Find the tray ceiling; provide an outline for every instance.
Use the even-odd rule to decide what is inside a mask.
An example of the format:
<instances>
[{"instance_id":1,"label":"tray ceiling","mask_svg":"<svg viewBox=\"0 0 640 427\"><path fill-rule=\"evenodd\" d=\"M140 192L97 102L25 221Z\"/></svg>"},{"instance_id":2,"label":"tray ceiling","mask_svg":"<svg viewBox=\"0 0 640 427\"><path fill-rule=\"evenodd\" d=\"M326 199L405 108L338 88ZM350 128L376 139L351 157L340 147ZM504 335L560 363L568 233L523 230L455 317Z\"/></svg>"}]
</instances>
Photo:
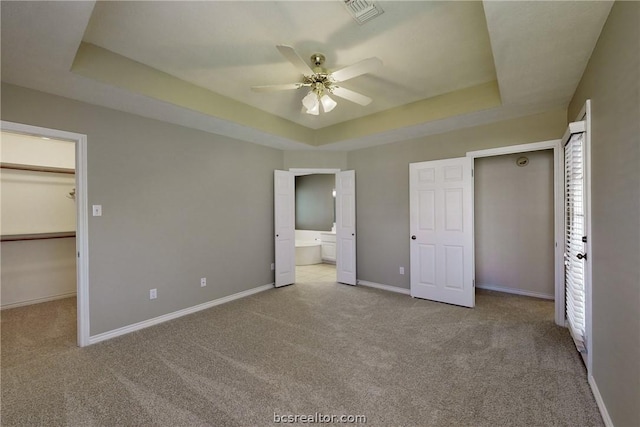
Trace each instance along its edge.
<instances>
[{"instance_id":1,"label":"tray ceiling","mask_svg":"<svg viewBox=\"0 0 640 427\"><path fill-rule=\"evenodd\" d=\"M611 2L497 2L403 1L379 2L385 13L361 26L353 20L340 0L333 1L155 2L2 2L2 75L3 81L223 134L278 147L323 146L347 149L460 127L567 106L584 69L611 6ZM276 44L292 45L305 60L317 51L327 56L325 67L334 70L375 55L385 63L378 71L349 80L343 86L374 98L366 108L336 97L338 105L332 112L315 116L302 113L301 100L307 90L255 94L249 86L298 82L302 76L276 50Z\"/></svg>"}]
</instances>

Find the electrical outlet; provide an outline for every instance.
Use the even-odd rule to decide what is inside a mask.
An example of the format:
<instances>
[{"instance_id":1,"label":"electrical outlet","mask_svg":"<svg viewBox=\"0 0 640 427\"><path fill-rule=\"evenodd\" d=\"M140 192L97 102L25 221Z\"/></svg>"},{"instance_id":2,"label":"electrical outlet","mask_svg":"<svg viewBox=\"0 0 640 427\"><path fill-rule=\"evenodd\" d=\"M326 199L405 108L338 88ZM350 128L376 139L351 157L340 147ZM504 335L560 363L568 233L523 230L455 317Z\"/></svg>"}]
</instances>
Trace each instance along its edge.
<instances>
[{"instance_id":1,"label":"electrical outlet","mask_svg":"<svg viewBox=\"0 0 640 427\"><path fill-rule=\"evenodd\" d=\"M399 267L399 273L400 275L404 275L405 273L404 267Z\"/></svg>"},{"instance_id":2,"label":"electrical outlet","mask_svg":"<svg viewBox=\"0 0 640 427\"><path fill-rule=\"evenodd\" d=\"M153 288L155 289L150 289L149 295L149 299L152 300L157 298L157 289Z\"/></svg>"},{"instance_id":3,"label":"electrical outlet","mask_svg":"<svg viewBox=\"0 0 640 427\"><path fill-rule=\"evenodd\" d=\"M270 265L271 271L273 271L275 270L275 263L271 263L271 267Z\"/></svg>"},{"instance_id":4,"label":"electrical outlet","mask_svg":"<svg viewBox=\"0 0 640 427\"><path fill-rule=\"evenodd\" d=\"M200 286L202 287L206 287L207 283L206 282L207 279L204 277L200 279Z\"/></svg>"}]
</instances>

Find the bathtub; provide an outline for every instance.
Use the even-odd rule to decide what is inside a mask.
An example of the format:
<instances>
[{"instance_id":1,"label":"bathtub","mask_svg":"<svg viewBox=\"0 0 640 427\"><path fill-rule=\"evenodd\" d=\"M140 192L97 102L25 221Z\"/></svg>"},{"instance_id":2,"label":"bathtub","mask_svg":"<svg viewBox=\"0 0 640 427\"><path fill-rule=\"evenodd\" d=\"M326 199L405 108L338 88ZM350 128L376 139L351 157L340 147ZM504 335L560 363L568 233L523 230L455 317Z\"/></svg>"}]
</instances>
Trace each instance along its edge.
<instances>
[{"instance_id":1,"label":"bathtub","mask_svg":"<svg viewBox=\"0 0 640 427\"><path fill-rule=\"evenodd\" d=\"M306 265L318 264L322 263L321 246L321 242L313 240L295 240L295 263L297 266Z\"/></svg>"}]
</instances>

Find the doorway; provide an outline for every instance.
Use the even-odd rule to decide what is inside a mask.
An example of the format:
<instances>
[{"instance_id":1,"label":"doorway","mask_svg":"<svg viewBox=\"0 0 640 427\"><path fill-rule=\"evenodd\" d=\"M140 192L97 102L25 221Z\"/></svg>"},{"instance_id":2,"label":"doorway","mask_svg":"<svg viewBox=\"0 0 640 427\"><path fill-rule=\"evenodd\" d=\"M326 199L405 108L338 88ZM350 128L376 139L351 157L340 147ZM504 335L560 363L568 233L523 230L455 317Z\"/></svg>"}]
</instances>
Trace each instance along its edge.
<instances>
[{"instance_id":1,"label":"doorway","mask_svg":"<svg viewBox=\"0 0 640 427\"><path fill-rule=\"evenodd\" d=\"M335 257L336 281L343 284L356 285L356 206L355 171L341 171L337 169L291 169L287 171L274 170L274 199L275 261L274 265L275 273L275 286L280 287L296 283L295 204L295 176L314 174L330 174L335 176ZM331 245L325 245L325 255L329 253Z\"/></svg>"},{"instance_id":2,"label":"doorway","mask_svg":"<svg viewBox=\"0 0 640 427\"><path fill-rule=\"evenodd\" d=\"M484 289L551 300L555 299L554 282L554 164L553 151L549 149L532 152L509 154L479 158L474 161L475 280L477 289Z\"/></svg>"},{"instance_id":3,"label":"doorway","mask_svg":"<svg viewBox=\"0 0 640 427\"><path fill-rule=\"evenodd\" d=\"M16 262L26 263L31 262L30 271L42 273L42 266L49 266L53 259L57 263L49 276L52 282L56 278L67 284L52 290L35 281L25 284L19 274L14 275L9 283L3 280L3 305L7 308L66 297L76 294L75 308L77 329L76 340L78 346L89 345L89 318L87 262L88 246L86 230L87 219L86 198L86 136L79 134L15 123L2 121L3 146L2 171L12 175L8 189L17 202L11 204L12 211L3 212L3 216L8 213L9 218L3 218L3 253L6 245L12 245L8 253L24 250L23 246L28 245L27 251L32 258L28 260L24 257L15 258ZM37 194L54 198L56 205L43 209L32 206ZM61 146L66 154L55 156L50 153ZM16 140L16 144L5 144L12 138ZM45 256L45 261L34 257L40 254ZM67 266L66 271L60 272L60 265ZM4 219L15 218L10 225ZM63 201L57 200L61 189ZM9 149L9 145L15 145L16 150ZM31 196L23 197L26 190ZM17 270L25 271L22 264ZM18 213L18 208L23 210L23 214ZM11 298L4 302L5 295Z\"/></svg>"},{"instance_id":4,"label":"doorway","mask_svg":"<svg viewBox=\"0 0 640 427\"><path fill-rule=\"evenodd\" d=\"M555 322L564 327L564 271L562 241L563 237L562 184L562 160L559 139L535 143L504 147L467 153L466 158L452 159L410 164L411 255L412 259L411 276L411 294L415 296L473 308L476 282L473 220L473 162L477 158L547 150L553 150L553 180L554 284L554 300ZM434 274L436 265L444 265L439 274ZM467 213L471 213L471 221L467 222Z\"/></svg>"},{"instance_id":5,"label":"doorway","mask_svg":"<svg viewBox=\"0 0 640 427\"><path fill-rule=\"evenodd\" d=\"M553 253L553 288L543 290L537 289L531 290L529 296L544 297L554 300L554 320L557 325L565 326L564 262L563 238L564 226L563 199L564 190L563 185L564 181L562 164L563 160L561 145L561 140L552 140L534 143L510 146L471 152L467 152L467 157L477 160L484 158L493 158L497 156L514 156L514 167L524 169L528 168L531 160L528 156L536 156L538 152L551 151L553 159L552 169L553 193L553 235L552 248L547 249ZM528 291L519 291L526 295ZM548 165L542 167L549 168L552 166Z\"/></svg>"},{"instance_id":6,"label":"doorway","mask_svg":"<svg viewBox=\"0 0 640 427\"><path fill-rule=\"evenodd\" d=\"M336 183L335 174L324 174L311 173L295 175L295 233L296 283L309 283L313 282L336 283L336 219L335 215Z\"/></svg>"}]
</instances>

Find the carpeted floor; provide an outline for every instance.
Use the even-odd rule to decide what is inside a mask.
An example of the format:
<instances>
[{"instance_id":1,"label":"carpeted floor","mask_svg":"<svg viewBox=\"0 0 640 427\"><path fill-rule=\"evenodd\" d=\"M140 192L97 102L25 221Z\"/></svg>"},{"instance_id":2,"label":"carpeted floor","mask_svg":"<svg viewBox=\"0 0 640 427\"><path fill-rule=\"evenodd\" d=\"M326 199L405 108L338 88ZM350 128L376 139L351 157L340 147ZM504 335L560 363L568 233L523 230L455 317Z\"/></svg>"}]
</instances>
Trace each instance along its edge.
<instances>
[{"instance_id":1,"label":"carpeted floor","mask_svg":"<svg viewBox=\"0 0 640 427\"><path fill-rule=\"evenodd\" d=\"M478 290L476 308L471 310L373 289L328 283L306 283L268 291L83 349L75 347L75 298L2 311L1 384L1 425L30 425L249 426L273 425L274 414L365 415L370 426L603 426L602 420L588 385L585 370L566 330L553 325L553 302Z\"/></svg>"}]
</instances>

